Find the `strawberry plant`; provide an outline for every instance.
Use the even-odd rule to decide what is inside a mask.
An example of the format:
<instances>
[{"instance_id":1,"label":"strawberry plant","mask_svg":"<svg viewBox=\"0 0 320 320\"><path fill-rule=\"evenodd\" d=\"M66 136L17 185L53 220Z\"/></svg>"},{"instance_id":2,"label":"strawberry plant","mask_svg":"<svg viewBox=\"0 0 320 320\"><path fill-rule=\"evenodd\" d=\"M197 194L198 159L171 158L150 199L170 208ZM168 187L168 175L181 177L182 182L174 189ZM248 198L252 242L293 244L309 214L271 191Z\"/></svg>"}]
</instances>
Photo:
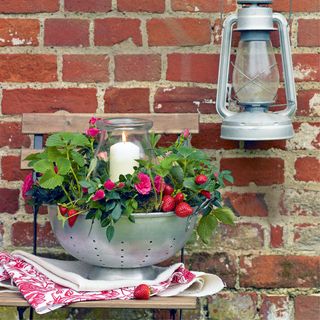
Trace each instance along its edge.
<instances>
[{"instance_id":1,"label":"strawberry plant","mask_svg":"<svg viewBox=\"0 0 320 320\"><path fill-rule=\"evenodd\" d=\"M90 127L84 134L64 132L53 134L47 139L45 149L41 152L28 156L29 164L33 169L37 178L34 182L30 175L23 184L23 194L36 208L43 204L56 204L58 208L59 219L71 227L77 223L78 215L85 215L87 220L98 221L106 231L106 236L110 242L114 234L114 225L122 216L126 216L130 221L135 222L133 213L146 212L174 212L180 218L187 218L192 215L199 214L199 222L197 228L197 233L204 242L208 242L212 233L219 223L232 224L234 219L232 211L228 208L222 206L222 199L220 191L225 185L226 181L232 184L233 180L230 171L226 170L219 172L205 152L192 147L190 134L186 129L170 147L157 147L160 136L152 134L150 138L153 158L137 160L132 174L119 175L117 181L112 181L108 166L109 156L107 150L99 150L99 137L100 131L96 125L96 118L92 118L89 123Z\"/></svg>"}]
</instances>

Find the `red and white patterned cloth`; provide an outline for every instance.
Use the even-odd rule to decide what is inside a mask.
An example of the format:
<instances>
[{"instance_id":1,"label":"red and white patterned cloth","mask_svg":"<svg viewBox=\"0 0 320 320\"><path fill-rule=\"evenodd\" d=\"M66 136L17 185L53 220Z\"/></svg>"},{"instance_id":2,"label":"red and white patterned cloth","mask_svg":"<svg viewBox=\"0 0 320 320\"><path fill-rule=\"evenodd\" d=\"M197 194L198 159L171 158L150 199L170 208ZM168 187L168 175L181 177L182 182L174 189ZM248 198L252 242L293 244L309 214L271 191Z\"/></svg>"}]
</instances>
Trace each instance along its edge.
<instances>
[{"instance_id":1,"label":"red and white patterned cloth","mask_svg":"<svg viewBox=\"0 0 320 320\"><path fill-rule=\"evenodd\" d=\"M125 300L133 298L134 286L124 287L116 289L104 291L76 291L70 288L62 286L54 282L45 275L37 270L33 265L25 261L19 256L2 252L0 252L0 282L11 280L29 303L39 314L43 314L74 302L94 300L102 300L121 299ZM172 295L169 290L173 291L180 285L185 288L194 283L197 277L197 273L190 272L182 265L175 269L166 280L159 283L151 285L152 289L152 295ZM224 287L217 282L214 289L211 294L218 292ZM166 293L167 288L169 293Z\"/></svg>"}]
</instances>

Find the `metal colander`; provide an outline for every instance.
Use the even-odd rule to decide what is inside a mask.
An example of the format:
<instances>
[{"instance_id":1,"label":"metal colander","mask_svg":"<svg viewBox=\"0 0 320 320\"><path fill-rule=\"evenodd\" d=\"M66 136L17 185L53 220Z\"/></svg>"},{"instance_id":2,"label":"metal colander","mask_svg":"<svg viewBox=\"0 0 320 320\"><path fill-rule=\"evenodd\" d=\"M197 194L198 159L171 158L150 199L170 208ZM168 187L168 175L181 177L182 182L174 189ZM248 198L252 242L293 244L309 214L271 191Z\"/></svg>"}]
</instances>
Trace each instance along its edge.
<instances>
[{"instance_id":1,"label":"metal colander","mask_svg":"<svg viewBox=\"0 0 320 320\"><path fill-rule=\"evenodd\" d=\"M115 224L115 231L113 239L109 242L106 237L105 228L100 227L100 222L96 221L92 225L91 220L86 220L84 215L80 215L72 228L67 223L63 226L58 219L56 206L49 206L49 217L54 234L63 248L71 255L77 259L92 265L110 268L138 268L157 264L173 256L183 247L190 236L195 225L197 217L196 215L191 216L190 219L177 217L173 212L165 213L161 212L151 213L142 213L134 214L135 219L135 223L130 222L126 217L121 217L119 221Z\"/></svg>"}]
</instances>

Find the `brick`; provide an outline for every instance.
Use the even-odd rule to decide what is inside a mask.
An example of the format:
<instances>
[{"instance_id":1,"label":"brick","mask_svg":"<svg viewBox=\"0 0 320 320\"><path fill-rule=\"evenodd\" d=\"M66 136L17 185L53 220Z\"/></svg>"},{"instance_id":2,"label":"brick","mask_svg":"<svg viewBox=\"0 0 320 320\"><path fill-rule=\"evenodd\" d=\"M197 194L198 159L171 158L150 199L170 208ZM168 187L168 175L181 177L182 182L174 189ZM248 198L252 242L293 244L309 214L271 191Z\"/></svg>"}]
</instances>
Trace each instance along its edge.
<instances>
[{"instance_id":1,"label":"brick","mask_svg":"<svg viewBox=\"0 0 320 320\"><path fill-rule=\"evenodd\" d=\"M221 132L221 124L215 123L200 123L199 129L199 133L193 134L192 139L192 145L198 148L203 149L223 149L227 150L234 149L238 148L238 141L226 140L220 138Z\"/></svg>"},{"instance_id":2,"label":"brick","mask_svg":"<svg viewBox=\"0 0 320 320\"><path fill-rule=\"evenodd\" d=\"M319 47L320 45L320 41L319 37L320 31L320 20L310 19L301 19L299 20L298 21L298 46L313 47Z\"/></svg>"},{"instance_id":3,"label":"brick","mask_svg":"<svg viewBox=\"0 0 320 320\"><path fill-rule=\"evenodd\" d=\"M309 251L318 251L320 247L320 232L319 230L320 224L316 224L300 223L302 224L298 224L294 225L294 242L293 247L298 250Z\"/></svg>"},{"instance_id":4,"label":"brick","mask_svg":"<svg viewBox=\"0 0 320 320\"><path fill-rule=\"evenodd\" d=\"M278 248L283 246L283 227L279 225L271 225L270 232L270 244L272 248Z\"/></svg>"},{"instance_id":5,"label":"brick","mask_svg":"<svg viewBox=\"0 0 320 320\"><path fill-rule=\"evenodd\" d=\"M237 269L236 256L234 255L223 252L208 253L204 252L200 252L196 253L193 253L189 256L186 257L186 266L191 270L201 270L201 271L213 274L218 274L226 284L228 288L234 287L236 283Z\"/></svg>"},{"instance_id":6,"label":"brick","mask_svg":"<svg viewBox=\"0 0 320 320\"><path fill-rule=\"evenodd\" d=\"M106 12L111 11L111 4L112 0L65 0L64 3L64 7L66 11L79 12L93 12L91 13L98 12Z\"/></svg>"},{"instance_id":7,"label":"brick","mask_svg":"<svg viewBox=\"0 0 320 320\"><path fill-rule=\"evenodd\" d=\"M43 205L44 206L40 206L38 213L39 214L43 215L48 214L48 211L47 206ZM25 212L29 214L33 214L33 208L32 206L25 203L24 206Z\"/></svg>"},{"instance_id":8,"label":"brick","mask_svg":"<svg viewBox=\"0 0 320 320\"><path fill-rule=\"evenodd\" d=\"M142 36L140 28L140 19L115 18L107 18L105 19L99 19L95 20L94 39L95 45L100 46L112 46L120 43L125 41L129 41L138 46L142 46Z\"/></svg>"},{"instance_id":9,"label":"brick","mask_svg":"<svg viewBox=\"0 0 320 320\"><path fill-rule=\"evenodd\" d=\"M207 19L179 18L169 18L165 19L152 19L147 22L147 26L148 40L149 46L193 46L209 44L210 42L210 21Z\"/></svg>"},{"instance_id":10,"label":"brick","mask_svg":"<svg viewBox=\"0 0 320 320\"><path fill-rule=\"evenodd\" d=\"M317 295L301 296L297 296L295 299L295 320L317 320L319 319L320 309L320 296L318 293Z\"/></svg>"},{"instance_id":11,"label":"brick","mask_svg":"<svg viewBox=\"0 0 320 320\"><path fill-rule=\"evenodd\" d=\"M38 37L40 29L40 25L39 20L33 19L0 19L0 47L11 46L38 46Z\"/></svg>"},{"instance_id":12,"label":"brick","mask_svg":"<svg viewBox=\"0 0 320 320\"><path fill-rule=\"evenodd\" d=\"M44 112L55 112L60 110L64 110L69 112L88 113L92 113L96 112L97 106L96 89L86 88L65 88L61 89L21 89L5 90L3 91L2 110L3 114L17 114L35 112L39 113Z\"/></svg>"},{"instance_id":13,"label":"brick","mask_svg":"<svg viewBox=\"0 0 320 320\"><path fill-rule=\"evenodd\" d=\"M215 105L216 93L216 89L211 89L196 87L168 87L166 88L161 88L157 89L155 96L154 108L155 112L164 113L196 113L207 114L216 113Z\"/></svg>"},{"instance_id":14,"label":"brick","mask_svg":"<svg viewBox=\"0 0 320 320\"><path fill-rule=\"evenodd\" d=\"M150 54L146 55L119 55L115 56L115 81L129 81L133 80L140 81L155 81L160 80L161 76L161 56L154 54Z\"/></svg>"},{"instance_id":15,"label":"brick","mask_svg":"<svg viewBox=\"0 0 320 320\"><path fill-rule=\"evenodd\" d=\"M293 123L295 134L293 138L287 141L287 150L313 150L320 149L320 122L314 122L310 123L304 122L303 123L299 122L300 123Z\"/></svg>"},{"instance_id":16,"label":"brick","mask_svg":"<svg viewBox=\"0 0 320 320\"><path fill-rule=\"evenodd\" d=\"M32 246L33 242L33 222L24 222L20 221L16 222L12 225L11 238L12 244L15 246L21 246L28 247ZM38 246L43 247L49 248L58 246L57 241L52 231L50 223L47 221L44 225L38 224Z\"/></svg>"},{"instance_id":17,"label":"brick","mask_svg":"<svg viewBox=\"0 0 320 320\"><path fill-rule=\"evenodd\" d=\"M55 55L45 55L39 54L35 55L23 54L4 54L0 56L0 82L49 82L57 80L57 63Z\"/></svg>"},{"instance_id":18,"label":"brick","mask_svg":"<svg viewBox=\"0 0 320 320\"><path fill-rule=\"evenodd\" d=\"M304 81L320 81L320 55L318 54L293 54L293 65L295 81L299 82Z\"/></svg>"},{"instance_id":19,"label":"brick","mask_svg":"<svg viewBox=\"0 0 320 320\"><path fill-rule=\"evenodd\" d=\"M213 236L212 242L212 246L219 250L223 250L226 248L238 250L237 249L247 250L252 249L259 249L263 247L264 243L264 236L262 227L258 224L252 223L237 223L236 226L220 225L219 227Z\"/></svg>"},{"instance_id":20,"label":"brick","mask_svg":"<svg viewBox=\"0 0 320 320\"><path fill-rule=\"evenodd\" d=\"M163 13L165 9L165 0L119 0L117 1L118 11L125 12L142 12L159 13Z\"/></svg>"},{"instance_id":21,"label":"brick","mask_svg":"<svg viewBox=\"0 0 320 320\"><path fill-rule=\"evenodd\" d=\"M280 319L292 319L292 312L289 298L288 296L280 295L262 295L262 302L261 306L260 311L261 320Z\"/></svg>"},{"instance_id":22,"label":"brick","mask_svg":"<svg viewBox=\"0 0 320 320\"><path fill-rule=\"evenodd\" d=\"M32 171L28 170L21 170L20 167L20 157L18 156L3 156L1 160L1 164L2 174L1 176L2 180L13 181L19 181L24 180L25 176Z\"/></svg>"},{"instance_id":23,"label":"brick","mask_svg":"<svg viewBox=\"0 0 320 320\"><path fill-rule=\"evenodd\" d=\"M106 90L104 98L105 100L105 113L150 113L149 106L149 89L145 88L110 88Z\"/></svg>"},{"instance_id":24,"label":"brick","mask_svg":"<svg viewBox=\"0 0 320 320\"><path fill-rule=\"evenodd\" d=\"M45 46L80 46L85 47L89 46L89 21L80 19L45 19L44 42Z\"/></svg>"},{"instance_id":25,"label":"brick","mask_svg":"<svg viewBox=\"0 0 320 320\"><path fill-rule=\"evenodd\" d=\"M71 82L105 82L109 81L109 59L107 55L104 55L73 54L69 55L63 55L63 80Z\"/></svg>"},{"instance_id":26,"label":"brick","mask_svg":"<svg viewBox=\"0 0 320 320\"><path fill-rule=\"evenodd\" d=\"M208 305L209 317L210 319L233 320L252 320L257 319L257 294L253 292L240 293L232 292L223 292L217 294L213 296L208 297Z\"/></svg>"},{"instance_id":27,"label":"brick","mask_svg":"<svg viewBox=\"0 0 320 320\"><path fill-rule=\"evenodd\" d=\"M299 287L304 288L319 287L320 283L320 272L319 274L320 257L314 256L293 256L261 255L256 257L244 256L240 258L240 286L244 287L267 288L292 288Z\"/></svg>"},{"instance_id":28,"label":"brick","mask_svg":"<svg viewBox=\"0 0 320 320\"><path fill-rule=\"evenodd\" d=\"M204 0L172 0L172 9L175 11L199 12L220 12L223 10L224 13L234 11L236 8L236 1L234 0L222 0L224 1L223 5L220 0L214 0L210 1Z\"/></svg>"},{"instance_id":29,"label":"brick","mask_svg":"<svg viewBox=\"0 0 320 320\"><path fill-rule=\"evenodd\" d=\"M320 199L318 191L304 190L302 188L296 189L292 189L286 188L281 195L279 207L280 207L280 212L282 215L295 216L320 216L320 210L319 212L320 204Z\"/></svg>"},{"instance_id":30,"label":"brick","mask_svg":"<svg viewBox=\"0 0 320 320\"><path fill-rule=\"evenodd\" d=\"M268 208L265 199L265 194L259 193L243 193L243 194L232 192L228 192L224 194L224 203L231 208L236 215L241 216L247 216L254 217L256 216L261 217L265 217L269 215Z\"/></svg>"},{"instance_id":31,"label":"brick","mask_svg":"<svg viewBox=\"0 0 320 320\"><path fill-rule=\"evenodd\" d=\"M49 12L55 12L59 10L59 0L2 0L0 3L0 12L3 13L28 13Z\"/></svg>"},{"instance_id":32,"label":"brick","mask_svg":"<svg viewBox=\"0 0 320 320\"><path fill-rule=\"evenodd\" d=\"M300 90L296 93L298 94L297 100L297 104L298 106L296 115L301 116L320 116L320 90Z\"/></svg>"},{"instance_id":33,"label":"brick","mask_svg":"<svg viewBox=\"0 0 320 320\"><path fill-rule=\"evenodd\" d=\"M310 0L306 0L304 1L292 1L292 11L295 12L316 12L320 11L320 4L318 1ZM272 6L275 12L276 11L285 12L289 12L290 8L289 1L285 0L278 0L273 2Z\"/></svg>"},{"instance_id":34,"label":"brick","mask_svg":"<svg viewBox=\"0 0 320 320\"><path fill-rule=\"evenodd\" d=\"M316 182L320 182L320 160L314 157L301 157L296 160L295 165L296 174L295 174L294 178L299 181L303 181L307 182L311 181Z\"/></svg>"},{"instance_id":35,"label":"brick","mask_svg":"<svg viewBox=\"0 0 320 320\"><path fill-rule=\"evenodd\" d=\"M13 214L17 212L19 208L19 204L18 202L19 196L19 192L21 192L17 189L10 189L0 188L0 213L8 213Z\"/></svg>"},{"instance_id":36,"label":"brick","mask_svg":"<svg viewBox=\"0 0 320 320\"><path fill-rule=\"evenodd\" d=\"M209 54L183 54L175 53L168 55L168 59L167 80L176 81L180 81L212 83L217 83L218 75L219 55Z\"/></svg>"},{"instance_id":37,"label":"brick","mask_svg":"<svg viewBox=\"0 0 320 320\"><path fill-rule=\"evenodd\" d=\"M21 123L13 122L0 122L0 147L4 147L7 146L10 148L17 148L26 147L26 148L30 146L30 139L27 135L23 135L21 131L22 130L21 125Z\"/></svg>"},{"instance_id":38,"label":"brick","mask_svg":"<svg viewBox=\"0 0 320 320\"><path fill-rule=\"evenodd\" d=\"M220 166L222 170L231 170L234 177L234 185L240 186L244 186L250 183L254 183L257 185L266 185L280 184L284 183L284 161L279 158L260 158L227 158L221 159Z\"/></svg>"}]
</instances>

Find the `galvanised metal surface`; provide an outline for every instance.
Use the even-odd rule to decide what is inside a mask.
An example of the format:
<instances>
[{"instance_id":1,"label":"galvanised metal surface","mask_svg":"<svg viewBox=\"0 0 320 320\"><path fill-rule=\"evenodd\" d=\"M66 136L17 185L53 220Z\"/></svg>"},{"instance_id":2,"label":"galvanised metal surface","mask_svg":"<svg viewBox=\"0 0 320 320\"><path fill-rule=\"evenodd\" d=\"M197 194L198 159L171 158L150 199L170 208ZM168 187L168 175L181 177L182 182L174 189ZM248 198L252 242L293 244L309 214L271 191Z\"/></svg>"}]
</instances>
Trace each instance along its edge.
<instances>
[{"instance_id":1,"label":"galvanised metal surface","mask_svg":"<svg viewBox=\"0 0 320 320\"><path fill-rule=\"evenodd\" d=\"M185 244L191 235L197 219L197 215L191 216L191 219L177 217L174 212L164 213L160 212L152 213L144 213L134 214L135 219L135 223L130 222L126 217L121 217L119 221L115 224L115 231L113 239L109 242L106 237L106 230L100 226L100 222L96 221L92 224L91 220L86 220L84 215L80 215L72 228L67 223L63 226L58 219L56 206L48 206L50 220L54 234L61 245L69 254L78 259L89 264L102 267L113 268L139 268L156 264L168 259L177 253Z\"/></svg>"}]
</instances>

